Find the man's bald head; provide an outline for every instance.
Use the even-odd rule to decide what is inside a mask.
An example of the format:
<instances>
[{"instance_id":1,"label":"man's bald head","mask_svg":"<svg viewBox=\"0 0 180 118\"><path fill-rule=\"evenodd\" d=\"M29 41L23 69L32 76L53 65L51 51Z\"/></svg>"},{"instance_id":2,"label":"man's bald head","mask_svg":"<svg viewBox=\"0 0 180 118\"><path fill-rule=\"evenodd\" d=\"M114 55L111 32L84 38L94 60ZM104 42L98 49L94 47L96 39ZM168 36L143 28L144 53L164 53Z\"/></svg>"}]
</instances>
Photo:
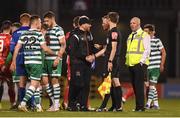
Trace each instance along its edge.
<instances>
[{"instance_id":1,"label":"man's bald head","mask_svg":"<svg viewBox=\"0 0 180 118\"><path fill-rule=\"evenodd\" d=\"M130 19L136 22L137 22L140 26L141 22L140 18L136 17L132 17L134 18Z\"/></svg>"},{"instance_id":2,"label":"man's bald head","mask_svg":"<svg viewBox=\"0 0 180 118\"><path fill-rule=\"evenodd\" d=\"M133 17L130 22L130 25L131 29L133 32L137 31L140 27L141 22L140 18L136 17Z\"/></svg>"}]
</instances>

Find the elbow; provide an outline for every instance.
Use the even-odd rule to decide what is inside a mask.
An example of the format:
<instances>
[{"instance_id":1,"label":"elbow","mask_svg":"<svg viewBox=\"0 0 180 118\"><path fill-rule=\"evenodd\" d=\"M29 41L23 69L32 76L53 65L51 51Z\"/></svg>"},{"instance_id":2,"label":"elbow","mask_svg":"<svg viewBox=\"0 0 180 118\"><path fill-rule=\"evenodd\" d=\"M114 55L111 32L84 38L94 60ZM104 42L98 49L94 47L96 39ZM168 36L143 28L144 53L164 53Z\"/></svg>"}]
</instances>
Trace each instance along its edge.
<instances>
[{"instance_id":1,"label":"elbow","mask_svg":"<svg viewBox=\"0 0 180 118\"><path fill-rule=\"evenodd\" d=\"M166 53L165 51L163 54L165 58L167 54Z\"/></svg>"},{"instance_id":2,"label":"elbow","mask_svg":"<svg viewBox=\"0 0 180 118\"><path fill-rule=\"evenodd\" d=\"M163 48L161 52L163 57L166 57L167 54L165 49L164 50Z\"/></svg>"}]
</instances>

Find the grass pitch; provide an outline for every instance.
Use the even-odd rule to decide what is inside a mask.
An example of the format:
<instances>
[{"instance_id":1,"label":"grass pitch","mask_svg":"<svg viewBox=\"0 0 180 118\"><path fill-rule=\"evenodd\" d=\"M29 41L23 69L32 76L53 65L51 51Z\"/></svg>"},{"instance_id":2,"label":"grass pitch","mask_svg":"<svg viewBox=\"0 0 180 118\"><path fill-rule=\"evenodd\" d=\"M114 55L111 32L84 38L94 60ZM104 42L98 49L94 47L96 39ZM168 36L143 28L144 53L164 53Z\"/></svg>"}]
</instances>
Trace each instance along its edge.
<instances>
[{"instance_id":1,"label":"grass pitch","mask_svg":"<svg viewBox=\"0 0 180 118\"><path fill-rule=\"evenodd\" d=\"M161 109L159 110L147 110L144 112L132 112L132 110L134 107L134 100L128 100L124 105L124 111L122 112L93 112L95 111L89 112L74 112L64 111L62 110L58 112L46 112L46 111L41 113L33 112L26 113L24 112L14 111L10 111L9 108L10 105L8 101L3 101L2 104L3 108L0 111L0 117L177 117L179 116L180 118L180 100L178 99L160 99L159 102ZM101 100L99 99L93 99L89 102L91 102L91 106L94 108L96 108L101 104ZM46 109L48 108L48 101L47 99L43 99L43 108ZM110 106L111 103L109 102L108 106Z\"/></svg>"}]
</instances>

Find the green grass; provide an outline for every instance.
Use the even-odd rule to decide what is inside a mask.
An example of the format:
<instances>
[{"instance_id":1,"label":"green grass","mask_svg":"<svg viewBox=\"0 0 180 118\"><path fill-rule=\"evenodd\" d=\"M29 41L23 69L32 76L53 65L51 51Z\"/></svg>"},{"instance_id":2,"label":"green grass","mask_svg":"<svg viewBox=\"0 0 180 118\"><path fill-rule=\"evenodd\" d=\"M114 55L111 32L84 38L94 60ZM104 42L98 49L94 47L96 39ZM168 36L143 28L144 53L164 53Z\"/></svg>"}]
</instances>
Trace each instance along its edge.
<instances>
[{"instance_id":1,"label":"green grass","mask_svg":"<svg viewBox=\"0 0 180 118\"><path fill-rule=\"evenodd\" d=\"M7 101L3 101L2 104L3 108L4 109L0 110L0 117L148 117L175 117L180 116L180 100L178 99L160 99L160 105L161 109L159 110L147 110L144 112L132 112L132 110L134 107L134 100L130 100L125 103L123 112L70 112L66 111L52 112L45 112L41 113L33 112L27 113L15 111L9 111L9 104ZM90 101L92 107L96 108L100 105L101 101L100 99L93 99ZM46 110L48 106L48 102L47 100L43 100L43 106ZM110 106L110 103L107 105Z\"/></svg>"}]
</instances>

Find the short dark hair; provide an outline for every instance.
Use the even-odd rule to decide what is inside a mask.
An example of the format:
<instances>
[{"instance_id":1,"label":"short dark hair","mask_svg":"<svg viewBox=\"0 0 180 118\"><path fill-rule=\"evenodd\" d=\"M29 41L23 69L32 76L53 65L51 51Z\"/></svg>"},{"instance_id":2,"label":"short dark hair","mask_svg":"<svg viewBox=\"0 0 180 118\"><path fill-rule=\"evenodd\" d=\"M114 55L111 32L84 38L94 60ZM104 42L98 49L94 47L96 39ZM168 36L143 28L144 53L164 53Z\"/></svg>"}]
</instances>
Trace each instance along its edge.
<instances>
[{"instance_id":1,"label":"short dark hair","mask_svg":"<svg viewBox=\"0 0 180 118\"><path fill-rule=\"evenodd\" d=\"M40 17L37 15L33 15L32 17L31 15L30 21L30 25L35 21L39 19Z\"/></svg>"},{"instance_id":2,"label":"short dark hair","mask_svg":"<svg viewBox=\"0 0 180 118\"><path fill-rule=\"evenodd\" d=\"M18 22L14 22L12 25L12 27L16 27L17 28L21 27L21 24Z\"/></svg>"},{"instance_id":3,"label":"short dark hair","mask_svg":"<svg viewBox=\"0 0 180 118\"><path fill-rule=\"evenodd\" d=\"M116 12L109 12L107 15L111 22L116 23L118 23L119 19L119 14Z\"/></svg>"},{"instance_id":4,"label":"short dark hair","mask_svg":"<svg viewBox=\"0 0 180 118\"><path fill-rule=\"evenodd\" d=\"M74 16L73 23L76 27L77 26L79 25L79 20L80 16L76 16L75 18Z\"/></svg>"},{"instance_id":5,"label":"short dark hair","mask_svg":"<svg viewBox=\"0 0 180 118\"><path fill-rule=\"evenodd\" d=\"M87 24L91 24L92 22L93 21L88 18L90 17L84 16L80 16L79 21L78 22L80 26L87 23Z\"/></svg>"},{"instance_id":6,"label":"short dark hair","mask_svg":"<svg viewBox=\"0 0 180 118\"><path fill-rule=\"evenodd\" d=\"M108 15L105 15L101 18L104 19L108 19Z\"/></svg>"},{"instance_id":7,"label":"short dark hair","mask_svg":"<svg viewBox=\"0 0 180 118\"><path fill-rule=\"evenodd\" d=\"M6 20L2 22L1 31L6 30L11 28L12 24L13 23L9 20Z\"/></svg>"},{"instance_id":8,"label":"short dark hair","mask_svg":"<svg viewBox=\"0 0 180 118\"><path fill-rule=\"evenodd\" d=\"M48 30L48 25L44 23L43 23L41 27L41 29Z\"/></svg>"},{"instance_id":9,"label":"short dark hair","mask_svg":"<svg viewBox=\"0 0 180 118\"><path fill-rule=\"evenodd\" d=\"M144 24L144 29L147 28L150 30L148 31L155 31L155 25L151 24L146 24L145 26Z\"/></svg>"},{"instance_id":10,"label":"short dark hair","mask_svg":"<svg viewBox=\"0 0 180 118\"><path fill-rule=\"evenodd\" d=\"M44 14L44 18L53 18L54 17L55 19L55 14L51 11L49 11Z\"/></svg>"}]
</instances>

